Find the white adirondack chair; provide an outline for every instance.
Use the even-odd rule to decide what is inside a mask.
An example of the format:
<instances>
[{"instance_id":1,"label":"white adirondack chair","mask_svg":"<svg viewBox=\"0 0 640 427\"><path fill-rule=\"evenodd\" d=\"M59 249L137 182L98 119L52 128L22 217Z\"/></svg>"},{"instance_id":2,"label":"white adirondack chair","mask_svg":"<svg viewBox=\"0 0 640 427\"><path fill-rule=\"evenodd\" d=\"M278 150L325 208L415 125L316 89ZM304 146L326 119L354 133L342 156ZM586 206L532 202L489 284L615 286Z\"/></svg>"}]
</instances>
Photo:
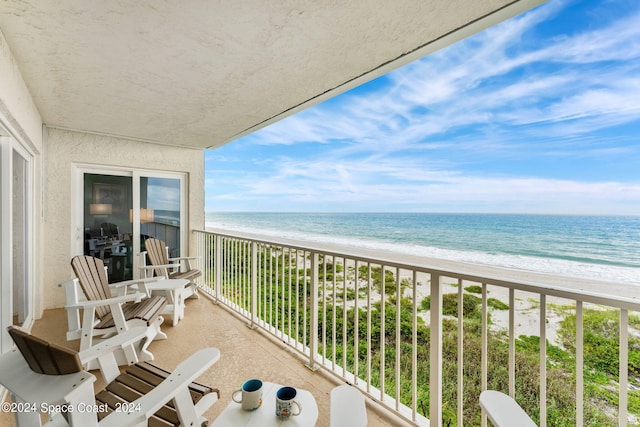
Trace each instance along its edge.
<instances>
[{"instance_id":1,"label":"white adirondack chair","mask_svg":"<svg viewBox=\"0 0 640 427\"><path fill-rule=\"evenodd\" d=\"M345 384L334 388L331 392L330 397L330 419L329 423L330 427L366 427L368 422L367 417L365 400L363 395L357 388Z\"/></svg>"},{"instance_id":2,"label":"white adirondack chair","mask_svg":"<svg viewBox=\"0 0 640 427\"><path fill-rule=\"evenodd\" d=\"M42 340L19 328L10 327L9 332L18 347L0 356L0 384L8 390L16 407L15 416L18 427L43 426L41 412L48 418L44 426L118 427L155 425L198 426L207 422L201 414L220 398L217 390L192 382L219 359L221 353L215 348L207 348L198 351L183 362L171 373L146 363L134 365L121 375L118 369L114 352L144 337L146 331L144 327L131 329L89 349L78 353ZM83 369L83 364L91 360L98 360L107 388L95 395L92 387L96 377ZM138 375L136 370L143 370L145 375ZM119 394L119 389L127 392Z\"/></svg>"},{"instance_id":3,"label":"white adirondack chair","mask_svg":"<svg viewBox=\"0 0 640 427\"><path fill-rule=\"evenodd\" d=\"M486 390L481 393L479 400L482 411L486 414L490 422L496 427L538 427L516 401L506 394L493 390Z\"/></svg>"},{"instance_id":4,"label":"white adirondack chair","mask_svg":"<svg viewBox=\"0 0 640 427\"><path fill-rule=\"evenodd\" d=\"M199 257L183 257L169 258L169 249L165 242L154 238L150 238L145 241L145 247L146 251L140 253L140 269L143 277L159 276L163 276L170 279L185 279L189 280L189 284L185 287L184 298L198 298L197 287L193 280L202 275L201 271L192 267L191 262ZM147 258L149 259L150 265L147 265ZM182 263L184 260L184 268Z\"/></svg>"},{"instance_id":5,"label":"white adirondack chair","mask_svg":"<svg viewBox=\"0 0 640 427\"><path fill-rule=\"evenodd\" d=\"M98 258L87 256L77 256L72 259L71 265L77 277L71 281L64 283L66 298L66 306L69 329L67 333L67 340L80 339L80 350L87 350L100 341L137 326L146 326L146 334L138 343L117 354L118 365L126 365L142 361L153 360L153 354L146 349L154 339L166 339L166 335L161 331L160 326L164 320L161 314L167 302L165 297L159 296L148 298L146 293L142 292L144 282L155 281L163 278L142 279L109 284L103 262ZM134 293L127 293L130 286L140 290ZM86 369L96 369L96 364L92 363ZM80 320L81 309L83 314Z\"/></svg>"}]
</instances>

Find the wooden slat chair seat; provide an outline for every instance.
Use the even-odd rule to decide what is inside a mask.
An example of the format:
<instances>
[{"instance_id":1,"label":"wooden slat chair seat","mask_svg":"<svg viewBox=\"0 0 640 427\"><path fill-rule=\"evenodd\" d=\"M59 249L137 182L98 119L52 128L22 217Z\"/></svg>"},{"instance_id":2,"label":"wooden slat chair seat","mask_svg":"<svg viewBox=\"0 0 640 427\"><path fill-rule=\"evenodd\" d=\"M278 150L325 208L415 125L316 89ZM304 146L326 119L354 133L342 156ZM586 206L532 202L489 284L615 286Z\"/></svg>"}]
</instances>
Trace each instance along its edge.
<instances>
[{"instance_id":1,"label":"wooden slat chair seat","mask_svg":"<svg viewBox=\"0 0 640 427\"><path fill-rule=\"evenodd\" d=\"M84 255L74 257L70 263L88 303L76 303L67 301L67 310L83 309L82 331L80 337L80 351L89 348L93 345L94 337L108 337L116 333L122 333L134 326L145 326L149 329L146 336L135 348L135 354L128 354L119 357L119 364L129 364L140 361L153 360L153 356L147 349L153 339L166 339L166 335L161 331L160 326L164 320L161 314L167 304L166 296L155 296L148 298L146 294L140 293L127 295L126 285L135 285L140 281L131 281L109 284L103 261L98 258ZM123 295L113 296L112 289L124 289ZM93 365L86 368L92 369L97 366Z\"/></svg>"},{"instance_id":2,"label":"wooden slat chair seat","mask_svg":"<svg viewBox=\"0 0 640 427\"><path fill-rule=\"evenodd\" d=\"M135 402L159 386L170 376L171 372L148 362L142 362L131 366L114 379L105 376L106 388L95 394L95 402L99 410L96 414L97 422L106 418L116 410L124 408L123 404L132 404L128 407L135 411ZM39 374L52 375L67 375L84 371L78 352L46 341L34 336L22 328L11 326L8 330L18 349L31 370ZM194 412L203 422L202 413L220 398L219 390L194 381L189 384L185 384L191 397ZM173 399L169 400L148 418L148 426L181 426L178 408ZM215 363L220 353L216 350L212 355L216 357L210 364Z\"/></svg>"},{"instance_id":3,"label":"wooden slat chair seat","mask_svg":"<svg viewBox=\"0 0 640 427\"><path fill-rule=\"evenodd\" d=\"M151 275L162 276L172 279L186 279L190 282L185 289L184 299L191 297L198 298L197 287L193 280L203 275L201 271L191 267L191 260L197 259L197 257L185 257L169 258L168 247L164 241L154 238L150 238L145 241L145 246L146 252L142 252L140 256L142 263L141 269L145 278L151 271ZM181 261L185 261L185 268L182 268ZM147 256L151 265L146 265Z\"/></svg>"},{"instance_id":4,"label":"wooden slat chair seat","mask_svg":"<svg viewBox=\"0 0 640 427\"><path fill-rule=\"evenodd\" d=\"M123 305L122 309L126 321L134 320L136 319L145 322L147 326L151 326L160 316L160 314L167 303L166 297L160 296L153 296L138 303L128 303ZM112 328L116 326L112 313L110 312L102 318L100 320L94 327L96 329Z\"/></svg>"},{"instance_id":5,"label":"wooden slat chair seat","mask_svg":"<svg viewBox=\"0 0 640 427\"><path fill-rule=\"evenodd\" d=\"M150 391L169 376L170 372L148 362L143 362L130 367L112 382L105 389L96 395L96 401L108 405L110 412L98 414L101 419L124 402L132 402ZM189 390L193 403L196 408L200 406L207 408L211 405L210 400L217 401L220 396L219 390L193 381L189 386ZM180 422L174 403L170 401L149 420L149 426L178 426Z\"/></svg>"}]
</instances>

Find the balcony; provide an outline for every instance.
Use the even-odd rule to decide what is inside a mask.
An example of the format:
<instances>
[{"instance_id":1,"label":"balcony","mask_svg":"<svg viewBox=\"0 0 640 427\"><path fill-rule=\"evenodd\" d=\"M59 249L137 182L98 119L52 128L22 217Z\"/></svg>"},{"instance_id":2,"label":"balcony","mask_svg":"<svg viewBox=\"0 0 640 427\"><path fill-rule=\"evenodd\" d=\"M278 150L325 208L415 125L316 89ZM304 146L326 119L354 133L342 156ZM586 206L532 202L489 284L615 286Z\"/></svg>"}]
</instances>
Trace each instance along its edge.
<instances>
[{"instance_id":1,"label":"balcony","mask_svg":"<svg viewBox=\"0 0 640 427\"><path fill-rule=\"evenodd\" d=\"M200 285L218 301L237 312L249 325L272 336L306 359L306 365L358 386L370 399L405 421L417 425L486 425L487 421L479 412L478 397L480 390L497 389L514 396L540 425L624 425L637 423L637 371L633 359L637 356L639 318L631 313L640 309L633 285L596 281L366 251L359 248L335 247L214 230L195 232L194 238L204 274Z\"/></svg>"},{"instance_id":2,"label":"balcony","mask_svg":"<svg viewBox=\"0 0 640 427\"><path fill-rule=\"evenodd\" d=\"M216 304L206 296L196 300L191 299L186 302L186 316L176 327L172 327L169 322L165 322L162 330L168 334L168 340L152 342L150 349L154 354L156 363L161 367L172 368L198 349L207 346L219 347L222 355L220 361L204 374L199 381L221 389L221 398L205 415L210 422L231 402L231 393L247 379L256 377L282 384L290 384L296 387L308 390L313 394L317 402L319 411L318 427L328 427L329 407L329 393L339 382L322 371L313 372L304 366L304 363L296 352L290 351L281 343L259 330L253 330L247 327L245 322L222 304ZM62 309L51 309L45 311L43 318L37 321L32 330L34 334L61 345L78 349L79 341L66 341L65 334L67 327L66 311ZM403 425L395 420L373 410L376 406L369 404L369 426ZM0 413L0 425L6 427L16 426L11 413ZM103 386L97 371L98 387Z\"/></svg>"},{"instance_id":3,"label":"balcony","mask_svg":"<svg viewBox=\"0 0 640 427\"><path fill-rule=\"evenodd\" d=\"M200 379L221 389L222 398L206 415L212 421L231 400L231 392L247 378L257 377L310 390L319 406L319 426L328 426L329 394L332 388L345 381L358 386L367 397L369 426L400 425L487 425L479 413L477 390L493 388L526 400L528 411L541 427L558 415L557 386L573 390L568 425L624 425L637 423L630 400L635 396L635 362L628 357L637 344L637 320L631 312L640 311L640 302L630 296L633 287L454 263L440 263L438 269L426 264L429 260L370 253L357 249L270 239L218 230L193 232L203 274L199 284L206 297L187 301L187 315L176 327L163 326L170 339L152 343L151 348L159 365L171 368L198 348L211 345L221 349L222 359ZM586 320L593 311L614 313L615 345L608 354L620 367L616 373L602 372L612 398L600 407L594 407L590 341L586 338L593 326ZM65 341L66 319L65 309L52 309L34 326L34 333L66 346L78 344ZM563 322L575 325L572 345L555 345L563 331L557 313L568 313ZM559 351L574 370L568 374L559 369ZM586 285L604 290L601 295L579 288ZM0 425L12 425L7 414L0 414ZM526 345L534 349L535 361L527 357Z\"/></svg>"}]
</instances>

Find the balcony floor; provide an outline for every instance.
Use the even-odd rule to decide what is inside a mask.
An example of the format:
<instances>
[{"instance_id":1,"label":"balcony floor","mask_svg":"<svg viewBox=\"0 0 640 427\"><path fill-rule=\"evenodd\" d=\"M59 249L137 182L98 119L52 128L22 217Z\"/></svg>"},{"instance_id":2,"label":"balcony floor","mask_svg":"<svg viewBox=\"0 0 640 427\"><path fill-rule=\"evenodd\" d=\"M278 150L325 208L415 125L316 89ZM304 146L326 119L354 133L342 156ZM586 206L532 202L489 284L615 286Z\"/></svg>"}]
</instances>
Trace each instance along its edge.
<instances>
[{"instance_id":1,"label":"balcony floor","mask_svg":"<svg viewBox=\"0 0 640 427\"><path fill-rule=\"evenodd\" d=\"M204 383L219 388L221 392L221 399L204 414L210 422L231 402L231 394L245 379L256 378L309 390L317 401L319 412L318 427L327 427L329 423L329 397L331 389L339 384L338 379L321 370L313 372L304 366L304 359L297 353L284 347L273 338L247 327L244 321L219 305L214 304L206 295L197 300L187 300L185 317L175 328L165 322L162 327L169 339L153 342L150 347L159 366L171 369L196 350L207 346L216 347L221 351L221 359L198 380ZM65 309L45 310L43 318L35 322L32 332L36 335L65 346L78 349L79 341L66 342L65 335L67 326ZM409 425L390 415L373 402L367 399L369 427L394 425L398 426ZM0 426L15 426L12 414L0 413Z\"/></svg>"}]
</instances>

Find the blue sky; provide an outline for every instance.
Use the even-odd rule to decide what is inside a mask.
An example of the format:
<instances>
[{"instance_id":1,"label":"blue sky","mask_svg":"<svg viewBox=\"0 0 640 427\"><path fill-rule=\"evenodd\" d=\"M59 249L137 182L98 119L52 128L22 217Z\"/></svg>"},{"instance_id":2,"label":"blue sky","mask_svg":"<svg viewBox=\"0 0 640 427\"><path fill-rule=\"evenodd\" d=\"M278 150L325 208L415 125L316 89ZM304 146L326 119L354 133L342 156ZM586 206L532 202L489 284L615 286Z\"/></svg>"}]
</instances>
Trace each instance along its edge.
<instances>
[{"instance_id":1,"label":"blue sky","mask_svg":"<svg viewBox=\"0 0 640 427\"><path fill-rule=\"evenodd\" d=\"M640 214L640 1L552 1L334 98L205 154L206 211L376 212L476 212L580 214Z\"/></svg>"}]
</instances>

